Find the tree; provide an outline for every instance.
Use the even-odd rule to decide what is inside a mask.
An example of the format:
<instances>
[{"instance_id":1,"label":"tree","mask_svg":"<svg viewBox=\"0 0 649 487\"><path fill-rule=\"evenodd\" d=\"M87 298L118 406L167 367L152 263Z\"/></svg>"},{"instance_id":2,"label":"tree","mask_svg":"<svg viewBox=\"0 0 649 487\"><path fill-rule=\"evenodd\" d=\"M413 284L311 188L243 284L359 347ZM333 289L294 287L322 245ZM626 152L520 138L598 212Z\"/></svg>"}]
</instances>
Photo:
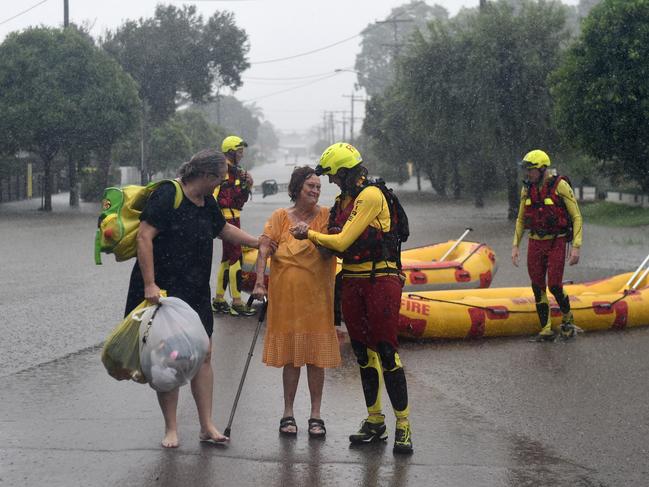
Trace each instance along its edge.
<instances>
[{"instance_id":1,"label":"tree","mask_svg":"<svg viewBox=\"0 0 649 487\"><path fill-rule=\"evenodd\" d=\"M149 177L157 172L164 172L173 171L177 169L182 161L188 160L192 153L190 140L184 132L182 125L174 121L170 120L159 127L153 129L151 140L151 162L147 169L150 171Z\"/></svg>"},{"instance_id":2,"label":"tree","mask_svg":"<svg viewBox=\"0 0 649 487\"><path fill-rule=\"evenodd\" d=\"M124 133L132 129L137 120L137 112L132 109L138 105L136 85L113 60L74 29L33 28L22 32L10 34L0 46L0 113L0 145L6 150L14 151L19 149L36 153L42 160L44 167L44 209L51 212L52 160L65 149L71 154L74 147L81 153L93 150L104 152ZM76 168L70 173L76 175Z\"/></svg>"},{"instance_id":3,"label":"tree","mask_svg":"<svg viewBox=\"0 0 649 487\"><path fill-rule=\"evenodd\" d=\"M406 108L406 103L396 87L390 87L381 95L375 95L366 103L366 116L363 128L363 134L368 137L366 150L374 156L368 159L368 168L374 173L381 175L384 179L401 183L407 179L406 164L410 158L415 160L420 148L419 131L411 122L411 115Z\"/></svg>"},{"instance_id":4,"label":"tree","mask_svg":"<svg viewBox=\"0 0 649 487\"><path fill-rule=\"evenodd\" d=\"M189 140L191 155L198 152L203 149L212 148L218 148L220 151L220 145L222 141L227 135L223 128L217 126L209 122L200 111L193 109L179 110L172 118L171 121L177 123Z\"/></svg>"},{"instance_id":5,"label":"tree","mask_svg":"<svg viewBox=\"0 0 649 487\"><path fill-rule=\"evenodd\" d=\"M150 141L150 155L147 175L149 179L157 172L175 170L183 161L187 160L195 153L203 149L220 147L221 142L225 136L225 132L221 128L209 123L201 113L193 109L179 110L166 122L152 130ZM139 137L137 133L133 133L130 137L121 142L113 153L114 160L123 165L131 165L139 159L141 150Z\"/></svg>"},{"instance_id":6,"label":"tree","mask_svg":"<svg viewBox=\"0 0 649 487\"><path fill-rule=\"evenodd\" d=\"M646 135L649 128L649 87L647 80L649 73L649 0L605 0L592 9L590 15L584 20L581 35L577 43L570 48L561 66L553 78L553 93L556 98L556 122L565 134L566 138L588 155L601 162L601 166L609 175L635 181L644 192L649 191L649 143Z\"/></svg>"},{"instance_id":7,"label":"tree","mask_svg":"<svg viewBox=\"0 0 649 487\"><path fill-rule=\"evenodd\" d=\"M475 123L472 140L480 143L481 159L471 161L470 167L477 172L471 179L475 182L481 182L486 169L492 168L502 176L507 189L509 218L515 218L518 208L519 186L516 162L529 148L555 146L558 138L551 121L552 105L548 81L549 75L559 64L561 48L569 36L565 26L567 8L558 1L523 1L515 7L505 1L489 3L481 12L466 13L466 19L457 19L466 25L462 36L466 51L464 62L467 70L464 77L467 84L464 90L465 97L474 97L475 103L470 117Z\"/></svg>"},{"instance_id":8,"label":"tree","mask_svg":"<svg viewBox=\"0 0 649 487\"><path fill-rule=\"evenodd\" d=\"M144 102L141 108L144 123L141 129L144 144L143 179L146 179L146 167L149 156L148 145L152 127L159 126L171 117L179 105L189 100L196 102L208 100L216 89L226 86L233 90L241 86L241 72L249 67L246 57L249 47L246 33L235 25L233 14L226 12L217 12L205 22L194 6L186 6L181 9L171 6L158 5L153 18L129 21L114 32L109 32L103 42L103 47L116 58L123 67L138 82L140 96Z\"/></svg>"},{"instance_id":9,"label":"tree","mask_svg":"<svg viewBox=\"0 0 649 487\"><path fill-rule=\"evenodd\" d=\"M233 96L221 96L219 101L213 101L192 107L202 113L210 123L223 127L228 134L235 134L243 138L249 144L254 144L257 138L260 121L251 111L249 108Z\"/></svg>"},{"instance_id":10,"label":"tree","mask_svg":"<svg viewBox=\"0 0 649 487\"><path fill-rule=\"evenodd\" d=\"M487 193L495 188L506 186L509 200L509 217L515 216L518 208L518 176L515 163L529 148L553 145L558 138L550 120L552 107L547 78L558 64L561 45L567 37L565 26L566 7L557 2L503 0L489 3L483 10L465 10L451 20L435 20L429 23L428 31L412 35L407 54L400 58L395 82L368 106L365 128L366 134L381 144L380 153L396 149L401 161L410 160L427 175L436 191L445 196L449 185L455 197L460 197L463 188L469 189L477 206L481 206ZM485 174L489 174L489 184L485 184Z\"/></svg>"},{"instance_id":11,"label":"tree","mask_svg":"<svg viewBox=\"0 0 649 487\"><path fill-rule=\"evenodd\" d=\"M354 68L358 73L358 84L365 89L369 96L382 93L394 79L395 67L395 60L399 52L404 52L401 46L409 41L412 34L419 29L425 29L428 22L434 19L448 19L448 11L439 5L429 6L425 1L413 0L393 9L384 21L370 24L362 31L361 52L357 55Z\"/></svg>"}]
</instances>

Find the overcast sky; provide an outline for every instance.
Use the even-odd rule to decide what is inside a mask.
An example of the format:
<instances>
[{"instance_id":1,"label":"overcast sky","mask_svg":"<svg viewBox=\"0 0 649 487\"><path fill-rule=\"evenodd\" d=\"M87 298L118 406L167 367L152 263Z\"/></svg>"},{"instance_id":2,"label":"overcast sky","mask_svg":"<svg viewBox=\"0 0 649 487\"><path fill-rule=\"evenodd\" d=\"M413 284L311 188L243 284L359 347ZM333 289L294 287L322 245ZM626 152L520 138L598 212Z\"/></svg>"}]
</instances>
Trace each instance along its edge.
<instances>
[{"instance_id":1,"label":"overcast sky","mask_svg":"<svg viewBox=\"0 0 649 487\"><path fill-rule=\"evenodd\" d=\"M359 49L359 37L317 53L281 62L262 62L315 50L358 34L370 23L386 18L391 9L408 2L401 0L215 0L161 2L156 0L69 0L71 22L90 25L92 34L97 36L122 24L124 20L151 17L157 3L170 3L175 5L194 4L206 18L217 10L228 10L234 13L237 25L245 30L249 36L251 68L244 73L244 86L234 94L241 100L256 102L262 109L266 119L282 130L305 130L319 123L325 110L350 110L350 99L342 97L352 93L356 76L351 72L333 73L337 69L352 68ZM10 32L35 25L61 26L63 21L63 0L0 0L0 41ZM480 0L439 0L426 3L443 5L453 16L462 7L476 7ZM331 74L332 78L322 79L318 77L289 81L262 80L256 78L296 78ZM356 115L363 111L361 104L356 103ZM563 0L569 4L576 4L578 0Z\"/></svg>"}]
</instances>

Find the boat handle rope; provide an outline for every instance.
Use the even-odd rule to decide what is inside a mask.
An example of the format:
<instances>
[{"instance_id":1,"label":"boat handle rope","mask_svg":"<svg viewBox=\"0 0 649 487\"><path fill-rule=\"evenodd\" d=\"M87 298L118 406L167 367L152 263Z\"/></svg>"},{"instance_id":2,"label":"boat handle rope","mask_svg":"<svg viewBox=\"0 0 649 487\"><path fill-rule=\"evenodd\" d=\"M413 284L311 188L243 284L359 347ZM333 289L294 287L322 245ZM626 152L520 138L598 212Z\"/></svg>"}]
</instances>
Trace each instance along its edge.
<instances>
[{"instance_id":1,"label":"boat handle rope","mask_svg":"<svg viewBox=\"0 0 649 487\"><path fill-rule=\"evenodd\" d=\"M521 310L510 310L485 306L473 305L454 301L431 298L414 294L409 294L408 298L412 299L451 304L488 311L494 314L526 314L537 313L536 310L527 311ZM609 303L604 303L583 307L571 307L571 311L579 310L598 309L609 309L629 295L634 294L634 290L625 290L623 296Z\"/></svg>"}]
</instances>

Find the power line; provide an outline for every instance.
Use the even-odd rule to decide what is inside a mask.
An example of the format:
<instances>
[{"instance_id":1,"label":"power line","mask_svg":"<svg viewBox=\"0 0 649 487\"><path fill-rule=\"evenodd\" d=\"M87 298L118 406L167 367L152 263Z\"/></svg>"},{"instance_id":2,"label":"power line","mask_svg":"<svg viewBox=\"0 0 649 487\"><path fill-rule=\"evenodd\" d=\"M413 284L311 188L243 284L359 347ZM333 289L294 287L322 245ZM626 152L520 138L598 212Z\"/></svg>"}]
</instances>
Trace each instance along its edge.
<instances>
[{"instance_id":1,"label":"power line","mask_svg":"<svg viewBox=\"0 0 649 487\"><path fill-rule=\"evenodd\" d=\"M17 14L1 22L0 21L0 25L2 25L26 13L32 10L42 4L50 0L42 0L36 4Z\"/></svg>"},{"instance_id":2,"label":"power line","mask_svg":"<svg viewBox=\"0 0 649 487\"><path fill-rule=\"evenodd\" d=\"M360 36L362 34L358 34L329 45L316 49L306 52L286 57L267 60L254 62L249 63L252 65L264 64L278 62L292 59L308 55L325 50L338 45L349 41Z\"/></svg>"},{"instance_id":3,"label":"power line","mask_svg":"<svg viewBox=\"0 0 649 487\"><path fill-rule=\"evenodd\" d=\"M281 78L273 77L243 77L244 80L267 81L283 81L302 80L316 78L331 74L331 71L327 71L322 73L304 76L296 77L279 77Z\"/></svg>"},{"instance_id":4,"label":"power line","mask_svg":"<svg viewBox=\"0 0 649 487\"><path fill-rule=\"evenodd\" d=\"M261 99L280 94L292 91L300 88L305 87L318 82L337 76L338 73L334 73L308 82L294 87L282 90L264 95L246 100L243 100L242 103L245 103L257 101Z\"/></svg>"}]
</instances>

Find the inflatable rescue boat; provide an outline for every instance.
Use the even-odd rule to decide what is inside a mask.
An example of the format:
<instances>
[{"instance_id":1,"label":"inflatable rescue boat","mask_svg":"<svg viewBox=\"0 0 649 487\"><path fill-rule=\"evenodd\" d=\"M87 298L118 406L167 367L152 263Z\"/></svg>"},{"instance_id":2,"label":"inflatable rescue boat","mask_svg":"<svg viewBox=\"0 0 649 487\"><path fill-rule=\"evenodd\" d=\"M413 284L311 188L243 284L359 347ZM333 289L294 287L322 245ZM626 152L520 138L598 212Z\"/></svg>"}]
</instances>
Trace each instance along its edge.
<instances>
[{"instance_id":1,"label":"inflatable rescue boat","mask_svg":"<svg viewBox=\"0 0 649 487\"><path fill-rule=\"evenodd\" d=\"M401 255L403 271L406 279L403 291L425 291L443 289L454 289L485 288L489 287L497 270L495 254L491 248L484 243L450 240L449 241L402 251ZM257 256L257 249L243 248L242 278L241 290L248 292L252 291L256 279L254 269ZM270 268L270 262L265 271L268 276ZM340 270L340 260L337 268Z\"/></svg>"},{"instance_id":2,"label":"inflatable rescue boat","mask_svg":"<svg viewBox=\"0 0 649 487\"><path fill-rule=\"evenodd\" d=\"M531 287L521 287L403 293L400 312L399 335L403 337L416 338L448 339L524 335L536 334L541 330L535 306L535 301ZM643 274L627 273L596 281L564 286L565 291L569 294L575 325L587 331L633 327L649 325L649 267ZM553 297L549 292L553 329L561 324L561 312Z\"/></svg>"}]
</instances>

